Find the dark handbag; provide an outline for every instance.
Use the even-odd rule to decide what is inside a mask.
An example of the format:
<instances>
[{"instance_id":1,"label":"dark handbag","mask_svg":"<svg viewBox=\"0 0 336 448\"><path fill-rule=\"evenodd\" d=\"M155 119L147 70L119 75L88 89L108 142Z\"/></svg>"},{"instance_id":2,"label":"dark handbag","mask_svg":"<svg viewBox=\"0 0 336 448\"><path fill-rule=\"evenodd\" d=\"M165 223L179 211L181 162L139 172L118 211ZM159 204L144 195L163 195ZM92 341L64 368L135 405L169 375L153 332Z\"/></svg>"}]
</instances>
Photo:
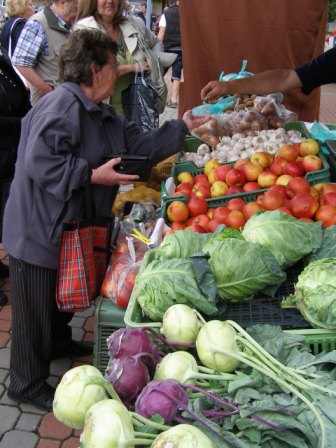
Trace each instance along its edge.
<instances>
[{"instance_id":1,"label":"dark handbag","mask_svg":"<svg viewBox=\"0 0 336 448\"><path fill-rule=\"evenodd\" d=\"M128 121L133 121L142 128L144 132L146 132L159 127L159 114L157 106L157 92L155 88L151 83L149 78L138 74L135 78L133 83L128 88L123 91L121 96L124 115Z\"/></svg>"},{"instance_id":2,"label":"dark handbag","mask_svg":"<svg viewBox=\"0 0 336 448\"><path fill-rule=\"evenodd\" d=\"M101 286L105 276L111 249L111 237L114 221L113 217L101 218L94 218L88 200L89 193L85 192L86 197L85 201L87 218L74 222L68 222L63 224L58 266L58 273L56 293L56 300L59 311L72 312L82 311L91 306L93 302L99 294Z\"/></svg>"}]
</instances>

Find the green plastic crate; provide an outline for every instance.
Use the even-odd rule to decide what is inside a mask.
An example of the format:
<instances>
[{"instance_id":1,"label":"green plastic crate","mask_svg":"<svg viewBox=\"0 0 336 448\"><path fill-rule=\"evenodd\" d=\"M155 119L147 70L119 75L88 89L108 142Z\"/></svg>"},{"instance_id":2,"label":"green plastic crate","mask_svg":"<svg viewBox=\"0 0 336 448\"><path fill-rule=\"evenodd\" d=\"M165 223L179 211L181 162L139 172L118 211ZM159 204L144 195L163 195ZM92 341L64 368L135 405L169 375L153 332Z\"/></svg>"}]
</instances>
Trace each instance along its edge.
<instances>
[{"instance_id":1,"label":"green plastic crate","mask_svg":"<svg viewBox=\"0 0 336 448\"><path fill-rule=\"evenodd\" d=\"M317 354L323 351L328 352L336 349L336 332L322 329L312 329L307 321L305 321L297 309L281 309L279 303L282 294L286 295L292 292L300 270L297 266L288 270L286 281L280 286L278 295L273 299L260 296L249 302L242 302L231 306L235 307L233 320L231 315L227 316L223 315L222 319L230 319L235 321L244 327L256 324L264 324L279 325L287 332L305 336L305 342L313 354ZM124 321L127 327L139 328L145 326L159 329L161 326L161 322L153 322L144 316L137 300L135 292L133 292L124 317ZM147 252L143 260L140 271L146 267L155 257L155 249ZM298 324L305 328L296 327L294 328L288 328L288 326ZM222 318L220 316L215 318Z\"/></svg>"},{"instance_id":2,"label":"green plastic crate","mask_svg":"<svg viewBox=\"0 0 336 448\"><path fill-rule=\"evenodd\" d=\"M106 342L107 338L117 329L125 327L124 317L125 315L125 310L118 307L109 299L106 299L100 296L95 313L95 326L94 333L95 341L93 363L94 366L104 373L109 361L109 357Z\"/></svg>"}]
</instances>

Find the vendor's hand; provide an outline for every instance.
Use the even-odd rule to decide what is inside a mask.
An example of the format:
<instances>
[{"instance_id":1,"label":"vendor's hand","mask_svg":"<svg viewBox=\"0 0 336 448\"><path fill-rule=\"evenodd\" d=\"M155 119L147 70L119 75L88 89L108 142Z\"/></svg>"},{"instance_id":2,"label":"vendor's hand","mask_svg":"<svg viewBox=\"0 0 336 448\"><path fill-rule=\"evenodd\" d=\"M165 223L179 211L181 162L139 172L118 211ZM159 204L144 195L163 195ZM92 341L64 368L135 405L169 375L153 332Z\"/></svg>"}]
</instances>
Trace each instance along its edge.
<instances>
[{"instance_id":1,"label":"vendor's hand","mask_svg":"<svg viewBox=\"0 0 336 448\"><path fill-rule=\"evenodd\" d=\"M149 74L151 70L148 62L146 61L140 61L134 64L135 68L134 70L136 73L141 72L145 72L143 73Z\"/></svg>"},{"instance_id":2,"label":"vendor's hand","mask_svg":"<svg viewBox=\"0 0 336 448\"><path fill-rule=\"evenodd\" d=\"M206 102L210 102L211 101L216 100L221 97L230 94L227 90L227 85L225 82L217 81L210 81L201 91L201 99Z\"/></svg>"},{"instance_id":3,"label":"vendor's hand","mask_svg":"<svg viewBox=\"0 0 336 448\"><path fill-rule=\"evenodd\" d=\"M114 158L97 168L93 170L91 181L92 184L99 184L108 186L119 185L126 185L138 180L139 179L139 175L121 174L114 170L115 165L121 162L121 158Z\"/></svg>"},{"instance_id":4,"label":"vendor's hand","mask_svg":"<svg viewBox=\"0 0 336 448\"><path fill-rule=\"evenodd\" d=\"M209 121L211 118L211 116L193 116L191 110L185 112L182 119L183 119L185 123L189 130L195 129Z\"/></svg>"}]
</instances>

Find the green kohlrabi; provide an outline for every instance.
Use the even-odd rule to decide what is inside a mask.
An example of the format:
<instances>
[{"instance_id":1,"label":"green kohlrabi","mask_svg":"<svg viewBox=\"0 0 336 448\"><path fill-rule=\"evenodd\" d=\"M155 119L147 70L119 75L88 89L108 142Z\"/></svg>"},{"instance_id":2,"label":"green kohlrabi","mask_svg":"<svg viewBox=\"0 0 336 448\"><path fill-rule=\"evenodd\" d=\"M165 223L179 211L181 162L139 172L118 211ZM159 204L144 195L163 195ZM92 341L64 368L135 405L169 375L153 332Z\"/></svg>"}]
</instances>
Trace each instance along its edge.
<instances>
[{"instance_id":1,"label":"green kohlrabi","mask_svg":"<svg viewBox=\"0 0 336 448\"><path fill-rule=\"evenodd\" d=\"M296 284L294 293L286 298L281 305L284 308L292 308L297 307L300 311L305 319L314 327L332 330L336 330L336 258L327 258L311 262L301 273Z\"/></svg>"},{"instance_id":2,"label":"green kohlrabi","mask_svg":"<svg viewBox=\"0 0 336 448\"><path fill-rule=\"evenodd\" d=\"M118 399L117 395L112 386L109 382L105 380L103 376L98 369L90 365L84 365L75 367L64 374L56 389L53 405L53 412L55 417L64 424L72 428L83 428L86 413L93 404L111 397Z\"/></svg>"},{"instance_id":3,"label":"green kohlrabi","mask_svg":"<svg viewBox=\"0 0 336 448\"><path fill-rule=\"evenodd\" d=\"M172 428L159 434L155 440L154 440L151 448L162 448L166 447L179 448L215 448L215 445L211 441L202 431L195 427L189 424L179 424ZM222 444L223 448L226 445Z\"/></svg>"},{"instance_id":4,"label":"green kohlrabi","mask_svg":"<svg viewBox=\"0 0 336 448\"><path fill-rule=\"evenodd\" d=\"M247 221L242 232L243 237L248 241L259 244L269 249L277 259L281 267L284 268L291 266L306 255L320 247L322 240L322 222L309 223L301 221L278 210L275 211L269 211L255 214Z\"/></svg>"},{"instance_id":5,"label":"green kohlrabi","mask_svg":"<svg viewBox=\"0 0 336 448\"><path fill-rule=\"evenodd\" d=\"M216 281L218 295L223 299L230 302L235 302L243 300L250 300L259 292L272 285L273 291L269 289L268 294L274 293L276 289L285 279L285 274L281 269L276 259L268 249L260 245L235 238L228 238L220 241L207 243L204 247L204 251L210 255L209 262L211 269Z\"/></svg>"},{"instance_id":6,"label":"green kohlrabi","mask_svg":"<svg viewBox=\"0 0 336 448\"><path fill-rule=\"evenodd\" d=\"M184 304L176 304L169 307L163 316L162 323L161 332L169 342L191 344L195 343L199 330L203 324L197 311Z\"/></svg>"}]
</instances>

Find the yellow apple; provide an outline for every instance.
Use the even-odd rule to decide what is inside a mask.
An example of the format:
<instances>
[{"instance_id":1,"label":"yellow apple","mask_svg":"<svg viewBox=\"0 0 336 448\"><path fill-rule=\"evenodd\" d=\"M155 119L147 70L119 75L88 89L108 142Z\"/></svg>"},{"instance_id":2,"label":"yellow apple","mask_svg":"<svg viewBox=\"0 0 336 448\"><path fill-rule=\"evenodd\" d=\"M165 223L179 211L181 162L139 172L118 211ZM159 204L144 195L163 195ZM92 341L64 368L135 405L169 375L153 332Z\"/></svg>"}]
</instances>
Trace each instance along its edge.
<instances>
[{"instance_id":1,"label":"yellow apple","mask_svg":"<svg viewBox=\"0 0 336 448\"><path fill-rule=\"evenodd\" d=\"M178 182L181 183L185 182L193 184L194 182L194 180L192 174L189 172L182 172L178 174L177 177Z\"/></svg>"},{"instance_id":2,"label":"yellow apple","mask_svg":"<svg viewBox=\"0 0 336 448\"><path fill-rule=\"evenodd\" d=\"M204 169L204 173L208 176L210 172L216 168L221 165L219 162L213 159L211 159L205 163Z\"/></svg>"},{"instance_id":3,"label":"yellow apple","mask_svg":"<svg viewBox=\"0 0 336 448\"><path fill-rule=\"evenodd\" d=\"M217 197L226 195L228 189L228 185L225 182L221 181L216 181L212 184L211 191L211 197Z\"/></svg>"},{"instance_id":4,"label":"yellow apple","mask_svg":"<svg viewBox=\"0 0 336 448\"><path fill-rule=\"evenodd\" d=\"M301 157L302 156L310 155L314 155L318 154L319 150L319 145L317 141L313 139L306 139L300 143L299 149Z\"/></svg>"},{"instance_id":5,"label":"yellow apple","mask_svg":"<svg viewBox=\"0 0 336 448\"><path fill-rule=\"evenodd\" d=\"M269 167L271 163L271 161L268 153L263 151L258 151L254 153L253 153L250 158L250 162L253 164L257 163L257 164L261 165L264 169Z\"/></svg>"},{"instance_id":6,"label":"yellow apple","mask_svg":"<svg viewBox=\"0 0 336 448\"><path fill-rule=\"evenodd\" d=\"M292 177L291 175L283 174L278 177L275 183L277 184L275 185L282 185L286 186L289 181Z\"/></svg>"}]
</instances>

